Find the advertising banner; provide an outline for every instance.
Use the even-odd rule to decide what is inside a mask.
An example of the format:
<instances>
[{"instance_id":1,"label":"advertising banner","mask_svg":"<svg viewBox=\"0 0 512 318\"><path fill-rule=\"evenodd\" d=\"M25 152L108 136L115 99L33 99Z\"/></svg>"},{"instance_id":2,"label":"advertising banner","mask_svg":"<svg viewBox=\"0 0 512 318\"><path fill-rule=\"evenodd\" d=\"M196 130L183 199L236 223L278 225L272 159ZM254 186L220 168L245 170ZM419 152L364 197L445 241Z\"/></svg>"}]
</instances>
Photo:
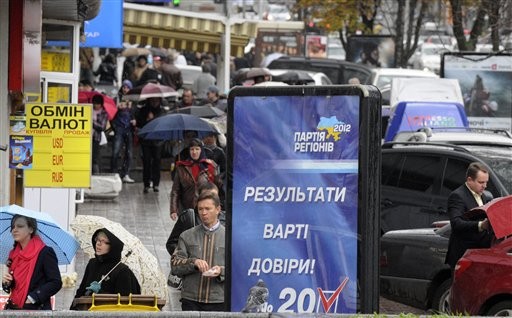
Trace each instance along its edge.
<instances>
[{"instance_id":1,"label":"advertising banner","mask_svg":"<svg viewBox=\"0 0 512 318\"><path fill-rule=\"evenodd\" d=\"M395 62L394 57L395 47L394 38L390 36L352 36L348 38L348 49L346 57L346 61L358 63L374 67L390 68L395 67Z\"/></svg>"},{"instance_id":2,"label":"advertising banner","mask_svg":"<svg viewBox=\"0 0 512 318\"><path fill-rule=\"evenodd\" d=\"M470 127L477 128L512 130L512 86L512 54L508 53L504 53L489 55L487 53L465 52L450 52L442 54L441 77L445 78L458 79L464 99L465 110L468 117Z\"/></svg>"},{"instance_id":3,"label":"advertising banner","mask_svg":"<svg viewBox=\"0 0 512 318\"><path fill-rule=\"evenodd\" d=\"M53 104L27 103L25 108L26 114L26 136L33 136L33 158L32 169L25 171L24 183L25 187L87 188L91 185L91 165L92 105L82 104Z\"/></svg>"},{"instance_id":4,"label":"advertising banner","mask_svg":"<svg viewBox=\"0 0 512 318\"><path fill-rule=\"evenodd\" d=\"M230 91L229 139L233 146L229 168L231 178L228 182L228 212L228 232L230 236L230 258L231 282L228 289L231 311L257 312L334 313L354 313L359 311L358 304L358 279L362 273L360 260L364 258L359 247L362 228L360 214L363 209L358 193L368 183L361 177L366 174L361 154L360 139L368 133L360 125L366 118L361 110L362 96L356 93L335 94L331 91L311 90L311 96L301 96L302 89L285 87L261 89L241 88ZM252 295L263 288L268 291L268 298L258 305L252 303Z\"/></svg>"},{"instance_id":5,"label":"advertising banner","mask_svg":"<svg viewBox=\"0 0 512 318\"><path fill-rule=\"evenodd\" d=\"M306 55L307 57L316 58L327 58L327 36L313 35L307 35L306 38Z\"/></svg>"},{"instance_id":6,"label":"advertising banner","mask_svg":"<svg viewBox=\"0 0 512 318\"><path fill-rule=\"evenodd\" d=\"M85 43L80 44L81 47L90 47L113 48L122 48L123 34L123 0L109 0L107 1L101 1L101 7L97 16L93 19L89 21L84 21L84 31L86 39Z\"/></svg>"},{"instance_id":7,"label":"advertising banner","mask_svg":"<svg viewBox=\"0 0 512 318\"><path fill-rule=\"evenodd\" d=\"M21 136L11 135L10 137L9 168L14 169L32 169L33 153L33 140L32 136Z\"/></svg>"}]
</instances>

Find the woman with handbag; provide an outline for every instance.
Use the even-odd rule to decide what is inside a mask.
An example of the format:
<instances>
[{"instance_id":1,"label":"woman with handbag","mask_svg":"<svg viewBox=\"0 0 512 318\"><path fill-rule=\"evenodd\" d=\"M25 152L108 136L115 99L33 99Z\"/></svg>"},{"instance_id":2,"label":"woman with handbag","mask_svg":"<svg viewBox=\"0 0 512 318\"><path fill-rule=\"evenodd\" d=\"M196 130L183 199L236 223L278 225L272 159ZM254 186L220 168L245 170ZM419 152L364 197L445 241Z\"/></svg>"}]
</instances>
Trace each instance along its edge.
<instances>
[{"instance_id":1,"label":"woman with handbag","mask_svg":"<svg viewBox=\"0 0 512 318\"><path fill-rule=\"evenodd\" d=\"M6 263L8 270L4 275L2 279L2 287L5 292L10 294L9 298L4 308L6 309L41 310L51 310L50 298L58 292L62 287L62 283L56 255L53 249L45 244L37 234L37 221L33 218L20 215L14 215L11 221L11 233L15 241L13 249L9 252L9 257Z\"/></svg>"}]
</instances>

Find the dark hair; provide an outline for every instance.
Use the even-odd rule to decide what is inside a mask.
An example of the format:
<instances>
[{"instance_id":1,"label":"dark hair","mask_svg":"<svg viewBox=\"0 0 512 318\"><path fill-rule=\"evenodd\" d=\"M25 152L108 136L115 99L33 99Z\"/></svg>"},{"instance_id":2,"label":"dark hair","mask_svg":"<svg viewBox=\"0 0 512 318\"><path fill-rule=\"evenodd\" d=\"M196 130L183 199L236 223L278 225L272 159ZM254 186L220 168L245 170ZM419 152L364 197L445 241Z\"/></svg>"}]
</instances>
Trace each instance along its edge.
<instances>
[{"instance_id":1,"label":"dark hair","mask_svg":"<svg viewBox=\"0 0 512 318\"><path fill-rule=\"evenodd\" d=\"M220 207L220 199L218 195L214 193L210 192L206 192L200 194L197 200L197 204L198 203L205 200L210 199L215 203L213 204L217 207Z\"/></svg>"},{"instance_id":2,"label":"dark hair","mask_svg":"<svg viewBox=\"0 0 512 318\"><path fill-rule=\"evenodd\" d=\"M219 190L216 184L215 184L211 182L207 182L202 184L198 187L198 193L201 194L206 191L210 191L215 190L218 192Z\"/></svg>"},{"instance_id":3,"label":"dark hair","mask_svg":"<svg viewBox=\"0 0 512 318\"><path fill-rule=\"evenodd\" d=\"M476 179L477 174L480 170L481 171L485 173L489 173L488 172L487 168L481 163L479 162L472 162L468 167L466 173L466 178Z\"/></svg>"},{"instance_id":4,"label":"dark hair","mask_svg":"<svg viewBox=\"0 0 512 318\"><path fill-rule=\"evenodd\" d=\"M97 94L92 97L92 104L101 104L103 107L104 101L104 99L102 95L101 94Z\"/></svg>"},{"instance_id":5,"label":"dark hair","mask_svg":"<svg viewBox=\"0 0 512 318\"><path fill-rule=\"evenodd\" d=\"M38 228L36 219L22 215L18 214L17 214L13 216L11 220L11 233L14 228L14 225L17 219L22 218L23 218L27 221L27 225L28 227L33 229L33 233L31 235L32 238L36 233Z\"/></svg>"},{"instance_id":6,"label":"dark hair","mask_svg":"<svg viewBox=\"0 0 512 318\"><path fill-rule=\"evenodd\" d=\"M189 148L192 147L199 147L203 148L204 146L204 144L202 140L198 138L192 138L194 139L190 140L189 144Z\"/></svg>"},{"instance_id":7,"label":"dark hair","mask_svg":"<svg viewBox=\"0 0 512 318\"><path fill-rule=\"evenodd\" d=\"M78 83L84 86L89 86L93 87L92 83L91 81L87 79L84 79L82 80Z\"/></svg>"}]
</instances>

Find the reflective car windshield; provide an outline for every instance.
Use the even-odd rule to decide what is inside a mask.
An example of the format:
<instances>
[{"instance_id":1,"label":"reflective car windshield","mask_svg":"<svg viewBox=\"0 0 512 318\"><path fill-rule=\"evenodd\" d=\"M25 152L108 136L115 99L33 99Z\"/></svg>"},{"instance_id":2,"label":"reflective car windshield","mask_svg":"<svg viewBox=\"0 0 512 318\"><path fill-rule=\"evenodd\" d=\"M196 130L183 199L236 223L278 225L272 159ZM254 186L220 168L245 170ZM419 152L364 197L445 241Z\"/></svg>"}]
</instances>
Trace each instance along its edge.
<instances>
[{"instance_id":1,"label":"reflective car windshield","mask_svg":"<svg viewBox=\"0 0 512 318\"><path fill-rule=\"evenodd\" d=\"M481 158L485 163L491 167L507 190L509 194L512 194L512 147L493 147L471 146L464 146L474 154Z\"/></svg>"}]
</instances>

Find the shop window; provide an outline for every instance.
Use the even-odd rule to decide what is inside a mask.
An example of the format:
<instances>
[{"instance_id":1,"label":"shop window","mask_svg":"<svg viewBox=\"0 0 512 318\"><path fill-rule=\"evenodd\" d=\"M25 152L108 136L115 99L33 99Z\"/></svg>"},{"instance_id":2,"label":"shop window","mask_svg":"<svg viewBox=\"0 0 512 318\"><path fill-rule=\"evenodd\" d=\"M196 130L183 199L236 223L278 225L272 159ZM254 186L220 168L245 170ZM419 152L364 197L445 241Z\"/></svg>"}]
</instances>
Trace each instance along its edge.
<instances>
[{"instance_id":1,"label":"shop window","mask_svg":"<svg viewBox=\"0 0 512 318\"><path fill-rule=\"evenodd\" d=\"M41 59L41 71L71 73L73 72L73 26L67 25L47 24L43 24L42 28Z\"/></svg>"}]
</instances>

